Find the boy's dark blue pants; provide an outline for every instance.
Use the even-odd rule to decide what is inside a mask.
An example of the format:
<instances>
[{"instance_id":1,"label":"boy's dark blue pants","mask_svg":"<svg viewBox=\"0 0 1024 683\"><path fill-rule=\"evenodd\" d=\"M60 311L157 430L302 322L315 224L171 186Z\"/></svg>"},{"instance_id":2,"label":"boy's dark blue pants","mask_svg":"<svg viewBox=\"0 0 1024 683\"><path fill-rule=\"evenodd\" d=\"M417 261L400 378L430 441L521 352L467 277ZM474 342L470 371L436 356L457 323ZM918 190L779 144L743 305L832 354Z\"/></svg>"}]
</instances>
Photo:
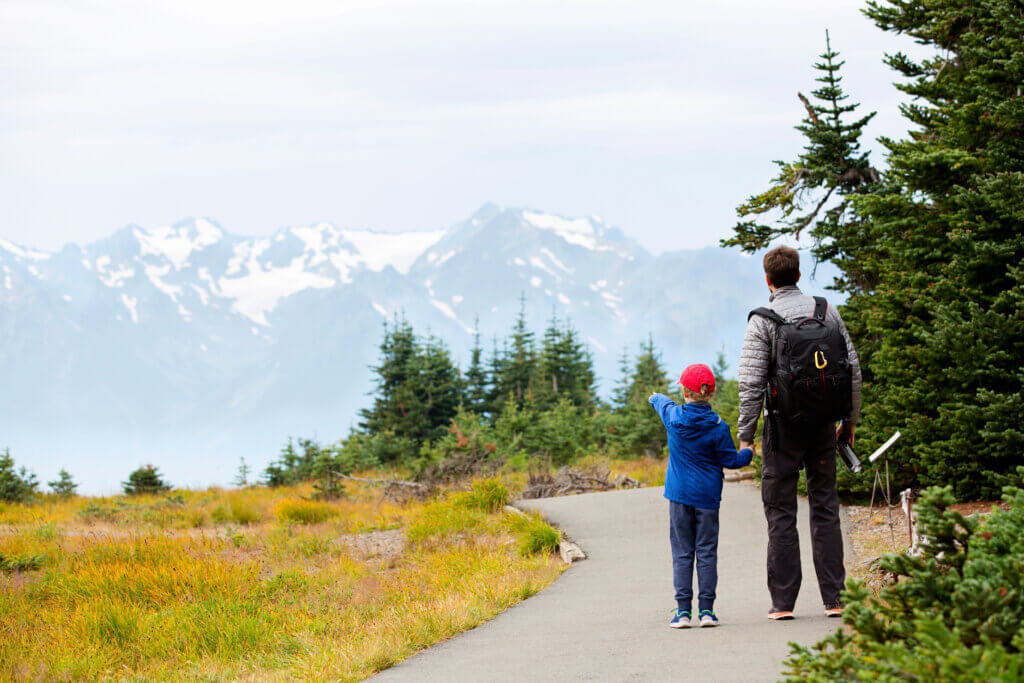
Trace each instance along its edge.
<instances>
[{"instance_id":1,"label":"boy's dark blue pants","mask_svg":"<svg viewBox=\"0 0 1024 683\"><path fill-rule=\"evenodd\" d=\"M719 528L719 510L698 508L669 500L670 522L670 538L673 560L674 584L678 609L692 611L692 579L695 560L697 571L699 592L698 599L698 610L712 609L716 597L717 575L717 555Z\"/></svg>"}]
</instances>

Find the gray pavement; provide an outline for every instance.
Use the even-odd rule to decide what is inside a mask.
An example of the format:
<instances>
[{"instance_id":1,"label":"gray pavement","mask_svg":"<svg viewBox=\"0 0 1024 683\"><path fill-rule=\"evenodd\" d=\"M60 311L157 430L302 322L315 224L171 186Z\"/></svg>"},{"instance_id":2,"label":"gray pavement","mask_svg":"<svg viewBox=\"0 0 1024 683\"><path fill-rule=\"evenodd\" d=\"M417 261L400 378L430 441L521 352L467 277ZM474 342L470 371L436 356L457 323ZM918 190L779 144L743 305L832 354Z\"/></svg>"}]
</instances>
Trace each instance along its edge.
<instances>
[{"instance_id":1,"label":"gray pavement","mask_svg":"<svg viewBox=\"0 0 1024 683\"><path fill-rule=\"evenodd\" d=\"M772 622L765 619L770 603L765 582L766 527L758 489L749 483L726 483L721 511L717 613L723 624L718 628L673 630L667 627L674 605L668 532L668 507L660 487L527 501L519 505L536 510L563 529L589 556L578 562L546 589L477 628L428 649L375 677L382 681L650 681L754 681L779 679L790 640L810 645L837 628L840 621L825 618L810 556L806 501L800 501L801 552L803 557L803 585L792 622Z\"/></svg>"}]
</instances>

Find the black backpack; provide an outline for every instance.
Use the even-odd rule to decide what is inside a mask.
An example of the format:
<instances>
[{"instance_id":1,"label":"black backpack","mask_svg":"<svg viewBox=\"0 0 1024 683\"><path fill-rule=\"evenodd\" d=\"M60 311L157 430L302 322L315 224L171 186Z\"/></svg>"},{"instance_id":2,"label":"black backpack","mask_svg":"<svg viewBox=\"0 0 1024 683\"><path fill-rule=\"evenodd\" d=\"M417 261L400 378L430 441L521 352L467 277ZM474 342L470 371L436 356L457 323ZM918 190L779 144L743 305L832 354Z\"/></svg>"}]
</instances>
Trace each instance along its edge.
<instances>
[{"instance_id":1,"label":"black backpack","mask_svg":"<svg viewBox=\"0 0 1024 683\"><path fill-rule=\"evenodd\" d=\"M789 322L770 309L763 307L754 310L747 316L760 315L776 323L776 335L766 394L769 409L793 422L835 422L847 416L852 408L852 370L844 337L838 325L826 319L827 301L821 297L814 297L815 307L812 317Z\"/></svg>"}]
</instances>

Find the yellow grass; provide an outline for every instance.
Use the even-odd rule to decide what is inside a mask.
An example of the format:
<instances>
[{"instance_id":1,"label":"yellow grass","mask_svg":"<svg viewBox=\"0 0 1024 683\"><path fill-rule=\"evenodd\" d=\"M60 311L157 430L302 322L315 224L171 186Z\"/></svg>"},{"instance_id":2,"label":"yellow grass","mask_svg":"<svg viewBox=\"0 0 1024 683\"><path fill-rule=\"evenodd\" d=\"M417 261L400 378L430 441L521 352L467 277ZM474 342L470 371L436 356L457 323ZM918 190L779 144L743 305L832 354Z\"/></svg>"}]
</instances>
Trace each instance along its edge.
<instances>
[{"instance_id":1,"label":"yellow grass","mask_svg":"<svg viewBox=\"0 0 1024 683\"><path fill-rule=\"evenodd\" d=\"M446 494L432 501L396 505L379 500L379 492L354 488L348 499L330 503L309 501L310 488L181 491L164 497L47 499L34 505L6 505L0 508L0 552L6 557L43 557L42 569L0 572L0 680L178 679L362 679L430 645L476 625L546 586L564 569L545 549L524 552L529 534L556 533L534 517L529 523L501 509L509 490L498 479L477 483L467 492ZM353 542L373 530L399 543L374 555Z\"/></svg>"}]
</instances>

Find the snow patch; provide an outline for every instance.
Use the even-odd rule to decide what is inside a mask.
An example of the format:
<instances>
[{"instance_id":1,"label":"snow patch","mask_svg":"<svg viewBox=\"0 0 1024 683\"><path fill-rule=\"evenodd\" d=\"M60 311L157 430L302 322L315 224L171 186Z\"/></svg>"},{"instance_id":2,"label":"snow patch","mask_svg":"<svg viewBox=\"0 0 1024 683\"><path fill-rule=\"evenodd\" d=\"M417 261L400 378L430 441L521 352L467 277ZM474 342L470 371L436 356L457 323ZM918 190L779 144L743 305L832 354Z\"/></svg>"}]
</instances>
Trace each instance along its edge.
<instances>
[{"instance_id":1,"label":"snow patch","mask_svg":"<svg viewBox=\"0 0 1024 683\"><path fill-rule=\"evenodd\" d=\"M570 273L574 272L575 268L569 268L556 257L553 252L546 248L541 248L541 253L548 257L551 262L556 266L566 273Z\"/></svg>"},{"instance_id":2,"label":"snow patch","mask_svg":"<svg viewBox=\"0 0 1024 683\"><path fill-rule=\"evenodd\" d=\"M0 239L0 248L20 258L38 261L45 260L51 258L51 254L39 251L23 248L7 240Z\"/></svg>"},{"instance_id":3,"label":"snow patch","mask_svg":"<svg viewBox=\"0 0 1024 683\"><path fill-rule=\"evenodd\" d=\"M563 293L560 292L557 297L559 301L563 304L567 305L571 304L571 300Z\"/></svg>"},{"instance_id":4,"label":"snow patch","mask_svg":"<svg viewBox=\"0 0 1024 683\"><path fill-rule=\"evenodd\" d=\"M534 287L540 287L542 283L542 279L541 278L537 276L533 276L530 280L530 284Z\"/></svg>"},{"instance_id":5,"label":"snow patch","mask_svg":"<svg viewBox=\"0 0 1024 683\"><path fill-rule=\"evenodd\" d=\"M518 266L525 266L526 262L522 259L518 257L513 258L513 263Z\"/></svg>"},{"instance_id":6,"label":"snow patch","mask_svg":"<svg viewBox=\"0 0 1024 683\"><path fill-rule=\"evenodd\" d=\"M285 267L264 269L256 259L254 253L247 264L248 274L237 277L221 277L218 282L218 295L234 300L231 307L236 312L263 326L269 326L265 315L274 310L280 300L309 288L328 288L335 284L333 279L305 271L303 267L303 257L296 257Z\"/></svg>"},{"instance_id":7,"label":"snow patch","mask_svg":"<svg viewBox=\"0 0 1024 683\"><path fill-rule=\"evenodd\" d=\"M388 313L386 309L382 306L376 302L372 302L372 305L375 310L386 319L388 318Z\"/></svg>"},{"instance_id":8,"label":"snow patch","mask_svg":"<svg viewBox=\"0 0 1024 683\"><path fill-rule=\"evenodd\" d=\"M177 298L182 292L181 286L170 285L162 281L161 277L169 273L171 267L170 263L163 266L145 265L144 269L147 276L155 287L169 296L173 301L177 302Z\"/></svg>"},{"instance_id":9,"label":"snow patch","mask_svg":"<svg viewBox=\"0 0 1024 683\"><path fill-rule=\"evenodd\" d=\"M200 251L218 242L223 234L221 230L205 219L197 219L192 224L178 227L159 227L147 230L134 229L133 232L140 245L141 254L166 257L177 271L188 264L188 258L193 252Z\"/></svg>"},{"instance_id":10,"label":"snow patch","mask_svg":"<svg viewBox=\"0 0 1024 683\"><path fill-rule=\"evenodd\" d=\"M447 317L454 320L457 320L457 316L451 307L446 303L431 299L430 303Z\"/></svg>"},{"instance_id":11,"label":"snow patch","mask_svg":"<svg viewBox=\"0 0 1024 683\"><path fill-rule=\"evenodd\" d=\"M343 239L354 245L367 268L378 272L390 265L402 274L406 274L414 262L426 251L439 241L447 233L443 230L420 232L394 233L382 233L364 230L343 230L339 233Z\"/></svg>"},{"instance_id":12,"label":"snow patch","mask_svg":"<svg viewBox=\"0 0 1024 683\"><path fill-rule=\"evenodd\" d=\"M111 259L107 256L102 256L96 259L95 265L100 281L108 287L115 288L123 287L126 280L135 276L135 270L130 267L122 265L115 269L107 270Z\"/></svg>"},{"instance_id":13,"label":"snow patch","mask_svg":"<svg viewBox=\"0 0 1024 683\"><path fill-rule=\"evenodd\" d=\"M129 297L126 293L121 293L120 300L129 312L133 323L138 325L138 318L137 305L138 299L134 297Z\"/></svg>"},{"instance_id":14,"label":"snow patch","mask_svg":"<svg viewBox=\"0 0 1024 683\"><path fill-rule=\"evenodd\" d=\"M560 281L561 277L549 267L539 258L535 256L530 256L530 265L547 273L554 277L556 281Z\"/></svg>"},{"instance_id":15,"label":"snow patch","mask_svg":"<svg viewBox=\"0 0 1024 683\"><path fill-rule=\"evenodd\" d=\"M456 305L460 304L463 300L464 299L462 295L454 295L451 299L454 305Z\"/></svg>"},{"instance_id":16,"label":"snow patch","mask_svg":"<svg viewBox=\"0 0 1024 683\"><path fill-rule=\"evenodd\" d=\"M435 265L439 266L441 265L458 253L458 250L453 250L446 253L440 257L437 261Z\"/></svg>"},{"instance_id":17,"label":"snow patch","mask_svg":"<svg viewBox=\"0 0 1024 683\"><path fill-rule=\"evenodd\" d=\"M587 340L601 352L607 352L607 348L592 336L588 336Z\"/></svg>"},{"instance_id":18,"label":"snow patch","mask_svg":"<svg viewBox=\"0 0 1024 683\"><path fill-rule=\"evenodd\" d=\"M69 302L73 299L72 298L69 294L64 294L62 297L63 300Z\"/></svg>"},{"instance_id":19,"label":"snow patch","mask_svg":"<svg viewBox=\"0 0 1024 683\"><path fill-rule=\"evenodd\" d=\"M613 250L610 246L599 244L595 230L587 218L568 219L550 214L545 214L523 211L522 213L523 219L535 227L552 232L567 242L591 250Z\"/></svg>"}]
</instances>

